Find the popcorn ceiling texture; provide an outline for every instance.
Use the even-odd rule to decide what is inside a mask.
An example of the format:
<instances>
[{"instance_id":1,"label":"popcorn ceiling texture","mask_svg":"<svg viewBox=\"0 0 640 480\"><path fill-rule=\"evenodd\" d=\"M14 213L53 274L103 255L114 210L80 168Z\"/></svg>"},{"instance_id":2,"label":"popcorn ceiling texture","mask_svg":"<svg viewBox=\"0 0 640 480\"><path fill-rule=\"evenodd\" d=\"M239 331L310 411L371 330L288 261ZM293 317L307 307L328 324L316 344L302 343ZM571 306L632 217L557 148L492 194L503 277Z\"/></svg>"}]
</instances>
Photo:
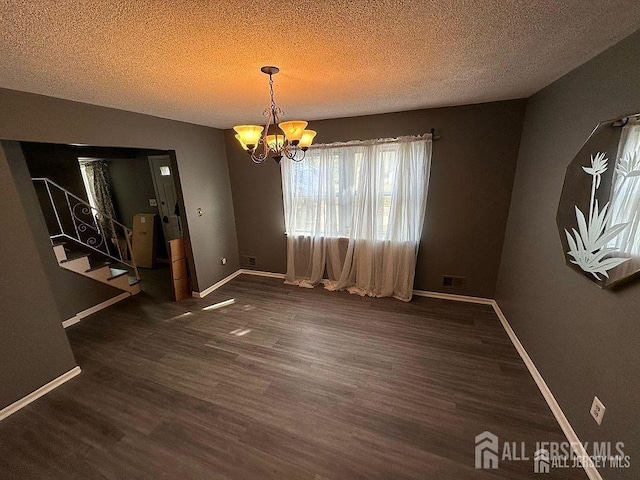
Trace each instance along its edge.
<instances>
[{"instance_id":1,"label":"popcorn ceiling texture","mask_svg":"<svg viewBox=\"0 0 640 480\"><path fill-rule=\"evenodd\" d=\"M276 64L282 71L274 77L276 100L288 118L319 119L528 97L640 27L640 2L636 0L512 0L368 1L194 0L48 0L16 1L0 0L0 87L20 90L223 128L239 123L262 122L262 111L268 104L267 77L259 72L261 65Z\"/></svg>"}]
</instances>

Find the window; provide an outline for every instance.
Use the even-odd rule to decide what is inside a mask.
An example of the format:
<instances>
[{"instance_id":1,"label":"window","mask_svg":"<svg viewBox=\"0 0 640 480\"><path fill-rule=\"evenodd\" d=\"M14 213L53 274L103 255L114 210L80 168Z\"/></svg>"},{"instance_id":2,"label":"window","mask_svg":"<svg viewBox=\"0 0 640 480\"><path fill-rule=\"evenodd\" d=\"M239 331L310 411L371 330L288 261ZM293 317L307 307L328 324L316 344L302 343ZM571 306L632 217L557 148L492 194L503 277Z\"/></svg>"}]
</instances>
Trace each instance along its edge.
<instances>
[{"instance_id":1,"label":"window","mask_svg":"<svg viewBox=\"0 0 640 480\"><path fill-rule=\"evenodd\" d=\"M285 208L286 234L297 236L319 236L327 238L365 238L377 240L419 240L423 218L419 213L426 197L430 155L426 154L426 139L419 137L406 137L402 139L315 146L308 151L305 159L300 162L284 161L282 168Z\"/></svg>"},{"instance_id":2,"label":"window","mask_svg":"<svg viewBox=\"0 0 640 480\"><path fill-rule=\"evenodd\" d=\"M91 212L94 218L96 217L97 213L97 205L94 192L93 185L93 174L87 168L87 164L98 160L98 159L83 157L78 157L82 177L89 204L92 208Z\"/></svg>"}]
</instances>

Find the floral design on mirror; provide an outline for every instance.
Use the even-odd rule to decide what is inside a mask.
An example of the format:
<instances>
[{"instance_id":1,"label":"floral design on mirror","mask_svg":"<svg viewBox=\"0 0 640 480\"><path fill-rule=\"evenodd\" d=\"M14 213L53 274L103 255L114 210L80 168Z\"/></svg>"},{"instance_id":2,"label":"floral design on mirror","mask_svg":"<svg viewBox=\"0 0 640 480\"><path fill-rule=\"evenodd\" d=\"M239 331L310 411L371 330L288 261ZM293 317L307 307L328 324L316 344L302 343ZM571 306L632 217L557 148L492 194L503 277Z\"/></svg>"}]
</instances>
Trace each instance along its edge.
<instances>
[{"instance_id":1,"label":"floral design on mirror","mask_svg":"<svg viewBox=\"0 0 640 480\"><path fill-rule=\"evenodd\" d=\"M598 125L567 169L557 215L557 223L567 265L603 288L614 287L640 273L640 114L617 120L604 122Z\"/></svg>"}]
</instances>

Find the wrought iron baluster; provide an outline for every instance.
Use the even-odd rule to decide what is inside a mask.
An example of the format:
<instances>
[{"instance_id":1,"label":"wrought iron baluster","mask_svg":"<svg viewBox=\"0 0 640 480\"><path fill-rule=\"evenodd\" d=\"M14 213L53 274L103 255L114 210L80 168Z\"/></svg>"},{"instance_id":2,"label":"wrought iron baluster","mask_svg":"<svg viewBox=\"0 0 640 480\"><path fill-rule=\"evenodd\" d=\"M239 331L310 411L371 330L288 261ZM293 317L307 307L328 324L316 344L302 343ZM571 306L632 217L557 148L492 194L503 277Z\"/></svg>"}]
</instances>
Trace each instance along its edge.
<instances>
[{"instance_id":1,"label":"wrought iron baluster","mask_svg":"<svg viewBox=\"0 0 640 480\"><path fill-rule=\"evenodd\" d=\"M61 234L51 235L52 243L54 238L66 238L74 240L91 249L132 268L135 273L136 279L141 280L134 256L131 241L131 230L108 215L95 208L79 197L47 178L32 178L32 182L42 182L45 186ZM76 234L75 238L65 232L52 192L52 187L64 193ZM129 258L125 259L124 253L118 241L116 225L124 231ZM103 227L108 221L112 230L111 240L115 242L117 254L108 248L108 236ZM82 215L92 217L86 221L77 213L78 208ZM81 233L88 232L89 236L85 239L81 238ZM72 199L76 202L72 207L71 200ZM97 216L101 219L99 223Z\"/></svg>"},{"instance_id":2,"label":"wrought iron baluster","mask_svg":"<svg viewBox=\"0 0 640 480\"><path fill-rule=\"evenodd\" d=\"M117 231L116 230L113 219L110 219L111 232L112 236L112 242L114 243L121 261L124 263L125 259L122 253L118 239Z\"/></svg>"},{"instance_id":3,"label":"wrought iron baluster","mask_svg":"<svg viewBox=\"0 0 640 480\"><path fill-rule=\"evenodd\" d=\"M140 281L140 277L137 265L133 253L131 241L131 236L128 234L132 231L125 227L125 240L126 238L127 245L129 252L129 256L131 263L131 265L134 270L136 279Z\"/></svg>"},{"instance_id":4,"label":"wrought iron baluster","mask_svg":"<svg viewBox=\"0 0 640 480\"><path fill-rule=\"evenodd\" d=\"M64 191L66 200L74 227L76 234L78 240L81 240L76 221L71 205L69 197L68 192Z\"/></svg>"},{"instance_id":5,"label":"wrought iron baluster","mask_svg":"<svg viewBox=\"0 0 640 480\"><path fill-rule=\"evenodd\" d=\"M58 225L60 229L60 233L63 234L65 233L60 220L57 210L48 182L45 181L44 183L54 212Z\"/></svg>"}]
</instances>

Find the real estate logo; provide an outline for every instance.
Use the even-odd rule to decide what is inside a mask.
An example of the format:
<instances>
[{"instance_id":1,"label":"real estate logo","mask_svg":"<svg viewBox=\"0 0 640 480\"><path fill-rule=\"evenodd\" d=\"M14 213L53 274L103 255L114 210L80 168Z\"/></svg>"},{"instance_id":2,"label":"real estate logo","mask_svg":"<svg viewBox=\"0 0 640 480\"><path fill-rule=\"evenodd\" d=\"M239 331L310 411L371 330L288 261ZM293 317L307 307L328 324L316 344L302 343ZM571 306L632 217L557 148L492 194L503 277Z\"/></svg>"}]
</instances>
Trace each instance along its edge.
<instances>
[{"instance_id":1,"label":"real estate logo","mask_svg":"<svg viewBox=\"0 0 640 480\"><path fill-rule=\"evenodd\" d=\"M475 437L475 469L498 469L498 462L499 442L498 437L490 432L486 431Z\"/></svg>"},{"instance_id":2,"label":"real estate logo","mask_svg":"<svg viewBox=\"0 0 640 480\"><path fill-rule=\"evenodd\" d=\"M533 470L535 474L549 474L551 470L571 468L614 468L625 469L631 466L631 456L624 454L624 442L592 442L578 443L550 441L535 441L535 449L528 449L526 442L510 441L500 442L498 436L488 431L485 431L475 437L475 469L499 469L499 463L519 461L532 461L529 452L533 452Z\"/></svg>"},{"instance_id":3,"label":"real estate logo","mask_svg":"<svg viewBox=\"0 0 640 480\"><path fill-rule=\"evenodd\" d=\"M544 449L540 449L535 452L534 457L534 473L550 473L550 455L548 450Z\"/></svg>"}]
</instances>

